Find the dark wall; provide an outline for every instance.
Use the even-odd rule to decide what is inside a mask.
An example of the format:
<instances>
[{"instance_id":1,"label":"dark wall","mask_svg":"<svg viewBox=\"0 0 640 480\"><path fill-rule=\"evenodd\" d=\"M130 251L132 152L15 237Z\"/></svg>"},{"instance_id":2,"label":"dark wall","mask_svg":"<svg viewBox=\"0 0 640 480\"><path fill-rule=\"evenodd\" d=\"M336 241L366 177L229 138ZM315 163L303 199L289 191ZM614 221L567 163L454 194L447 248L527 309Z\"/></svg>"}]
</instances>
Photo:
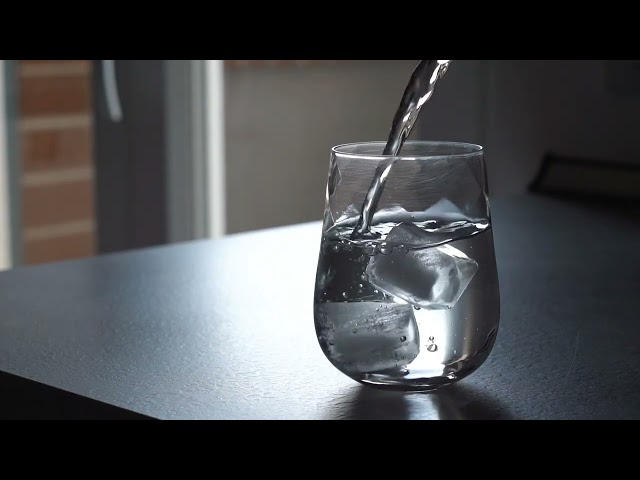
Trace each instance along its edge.
<instances>
[{"instance_id":1,"label":"dark wall","mask_svg":"<svg viewBox=\"0 0 640 480\"><path fill-rule=\"evenodd\" d=\"M117 83L123 112L123 121L115 123L109 118L104 93L101 62L97 60L94 78L95 126L95 147L99 249L100 253L150 246L165 243L167 239L165 168L165 125L164 102L165 89L164 60L116 60Z\"/></svg>"}]
</instances>

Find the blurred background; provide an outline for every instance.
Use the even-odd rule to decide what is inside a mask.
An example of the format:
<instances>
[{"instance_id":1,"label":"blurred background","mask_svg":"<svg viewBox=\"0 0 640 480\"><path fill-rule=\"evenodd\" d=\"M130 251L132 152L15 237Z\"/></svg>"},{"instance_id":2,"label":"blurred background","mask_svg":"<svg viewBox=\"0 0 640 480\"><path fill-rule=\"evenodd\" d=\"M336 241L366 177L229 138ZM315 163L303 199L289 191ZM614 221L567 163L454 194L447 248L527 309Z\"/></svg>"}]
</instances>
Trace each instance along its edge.
<instances>
[{"instance_id":1,"label":"blurred background","mask_svg":"<svg viewBox=\"0 0 640 480\"><path fill-rule=\"evenodd\" d=\"M386 139L393 115L417 60L0 60L0 269L88 256L322 219L330 147L339 143ZM600 164L640 165L640 142L636 141L640 116L640 61L570 60L455 60L423 112L411 138L473 142L485 145L491 196L525 192L539 173L544 157L551 152L561 157L595 160Z\"/></svg>"}]
</instances>

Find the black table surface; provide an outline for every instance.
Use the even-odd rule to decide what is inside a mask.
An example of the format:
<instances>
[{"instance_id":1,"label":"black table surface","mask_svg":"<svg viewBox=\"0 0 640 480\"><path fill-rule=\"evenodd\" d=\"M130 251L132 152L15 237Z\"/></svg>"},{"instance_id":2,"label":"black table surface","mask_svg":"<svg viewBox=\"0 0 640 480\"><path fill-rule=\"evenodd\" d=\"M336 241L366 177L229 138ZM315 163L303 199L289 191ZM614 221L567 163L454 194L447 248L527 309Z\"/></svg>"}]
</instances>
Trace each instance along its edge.
<instances>
[{"instance_id":1,"label":"black table surface","mask_svg":"<svg viewBox=\"0 0 640 480\"><path fill-rule=\"evenodd\" d=\"M312 313L313 287L320 236L320 223L311 223L79 260L20 268L0 273L0 418L287 419L640 419L640 325L637 302L640 291L640 226L632 220L558 200L525 196L494 200L492 210L501 292L501 322L496 344L488 360L478 371L455 385L432 394L387 392L358 384L336 370L324 357L315 338Z\"/></svg>"}]
</instances>

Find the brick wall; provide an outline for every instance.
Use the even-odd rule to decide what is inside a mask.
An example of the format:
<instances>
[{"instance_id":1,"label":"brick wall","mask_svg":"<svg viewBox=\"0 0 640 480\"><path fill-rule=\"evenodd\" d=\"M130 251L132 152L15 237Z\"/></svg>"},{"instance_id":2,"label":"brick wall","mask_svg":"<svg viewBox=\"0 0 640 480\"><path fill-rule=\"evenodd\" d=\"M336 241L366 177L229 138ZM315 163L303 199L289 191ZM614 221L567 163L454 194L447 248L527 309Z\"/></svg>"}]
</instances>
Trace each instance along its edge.
<instances>
[{"instance_id":1,"label":"brick wall","mask_svg":"<svg viewBox=\"0 0 640 480\"><path fill-rule=\"evenodd\" d=\"M87 60L19 60L18 64L19 102L18 106L22 161L22 195L23 217L24 262L30 264L88 256L95 253L94 180L92 120L91 62Z\"/></svg>"}]
</instances>

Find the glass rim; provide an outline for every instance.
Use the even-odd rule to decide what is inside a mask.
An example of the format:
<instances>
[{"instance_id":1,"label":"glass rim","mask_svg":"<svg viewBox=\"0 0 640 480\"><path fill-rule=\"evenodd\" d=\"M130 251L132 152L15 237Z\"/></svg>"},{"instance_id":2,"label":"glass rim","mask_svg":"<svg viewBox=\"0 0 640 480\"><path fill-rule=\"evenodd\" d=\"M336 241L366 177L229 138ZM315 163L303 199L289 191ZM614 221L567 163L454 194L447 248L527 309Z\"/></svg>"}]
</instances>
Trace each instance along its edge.
<instances>
[{"instance_id":1,"label":"glass rim","mask_svg":"<svg viewBox=\"0 0 640 480\"><path fill-rule=\"evenodd\" d=\"M417 155L387 155L366 153L360 154L353 151L356 147L380 146L383 151L386 142L382 141L365 141L340 144L332 147L331 150L332 154L347 158L371 160L379 160L387 158L395 158L399 160L430 160L437 159L468 158L484 154L484 147L480 145L471 143L454 141L411 140L407 140L403 146L441 146L453 148L459 148L460 152Z\"/></svg>"}]
</instances>

